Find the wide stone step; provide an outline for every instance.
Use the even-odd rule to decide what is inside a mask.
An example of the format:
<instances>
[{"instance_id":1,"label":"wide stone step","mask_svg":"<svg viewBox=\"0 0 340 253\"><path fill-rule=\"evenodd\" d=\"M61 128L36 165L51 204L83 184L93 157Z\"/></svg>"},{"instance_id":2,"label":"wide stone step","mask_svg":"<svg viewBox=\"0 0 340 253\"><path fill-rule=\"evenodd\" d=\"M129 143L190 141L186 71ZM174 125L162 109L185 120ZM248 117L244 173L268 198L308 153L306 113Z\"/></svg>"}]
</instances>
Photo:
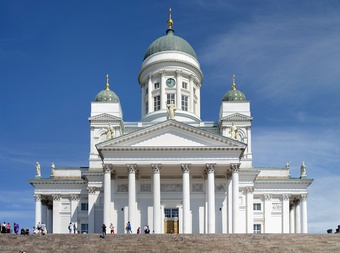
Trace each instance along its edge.
<instances>
[{"instance_id":1,"label":"wide stone step","mask_svg":"<svg viewBox=\"0 0 340 253\"><path fill-rule=\"evenodd\" d=\"M219 234L209 235L205 234L183 235L159 235L151 234L147 235L143 234L119 235L107 235L105 239L100 238L100 234L63 234L31 235L27 236L0 234L0 252L15 252L24 251L27 253L54 252L52 253L77 252L89 253L114 252L183 252L187 253L194 252L266 252L271 253L280 252L340 252L340 234L231 234Z\"/></svg>"}]
</instances>

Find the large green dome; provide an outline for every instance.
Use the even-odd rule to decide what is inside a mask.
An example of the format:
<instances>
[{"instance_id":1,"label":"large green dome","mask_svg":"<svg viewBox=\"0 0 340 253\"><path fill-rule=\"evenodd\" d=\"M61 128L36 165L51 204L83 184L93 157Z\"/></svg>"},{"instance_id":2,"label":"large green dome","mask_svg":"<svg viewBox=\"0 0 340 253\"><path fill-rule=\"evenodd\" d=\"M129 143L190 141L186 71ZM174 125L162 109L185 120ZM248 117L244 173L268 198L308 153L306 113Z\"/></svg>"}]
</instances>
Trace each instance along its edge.
<instances>
[{"instance_id":1,"label":"large green dome","mask_svg":"<svg viewBox=\"0 0 340 253\"><path fill-rule=\"evenodd\" d=\"M106 77L106 89L103 90L98 93L95 99L96 102L104 102L119 103L120 101L118 97L114 92L110 90L108 80L108 74Z\"/></svg>"},{"instance_id":2,"label":"large green dome","mask_svg":"<svg viewBox=\"0 0 340 253\"><path fill-rule=\"evenodd\" d=\"M155 40L148 48L144 56L144 60L148 57L156 53L166 51L178 51L186 53L192 56L197 60L197 57L195 51L187 41L179 37L174 35L174 30L170 29L168 29L165 36L163 36Z\"/></svg>"}]
</instances>

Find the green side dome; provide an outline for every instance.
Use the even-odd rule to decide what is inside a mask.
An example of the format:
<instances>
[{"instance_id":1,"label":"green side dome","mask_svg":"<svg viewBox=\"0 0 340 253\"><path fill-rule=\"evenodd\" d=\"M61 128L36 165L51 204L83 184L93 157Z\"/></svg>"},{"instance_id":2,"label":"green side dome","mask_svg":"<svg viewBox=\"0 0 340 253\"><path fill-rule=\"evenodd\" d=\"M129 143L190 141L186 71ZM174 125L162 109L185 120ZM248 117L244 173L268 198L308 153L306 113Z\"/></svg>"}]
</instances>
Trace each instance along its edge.
<instances>
[{"instance_id":1,"label":"green side dome","mask_svg":"<svg viewBox=\"0 0 340 253\"><path fill-rule=\"evenodd\" d=\"M163 36L155 40L148 48L144 56L144 60L148 57L156 53L166 51L178 51L186 53L192 56L197 60L197 57L195 51L187 41L179 37L174 35L174 30L170 29L168 29L165 36Z\"/></svg>"},{"instance_id":2,"label":"green side dome","mask_svg":"<svg viewBox=\"0 0 340 253\"><path fill-rule=\"evenodd\" d=\"M106 78L107 80L106 85L106 89L103 90L99 92L96 96L95 101L98 102L104 102L119 103L120 101L118 97L114 92L109 89L108 76L107 74Z\"/></svg>"},{"instance_id":3,"label":"green side dome","mask_svg":"<svg viewBox=\"0 0 340 253\"><path fill-rule=\"evenodd\" d=\"M232 89L227 92L223 97L222 101L247 101L246 97L242 91L236 89L235 79L235 75L233 75L232 82Z\"/></svg>"}]
</instances>

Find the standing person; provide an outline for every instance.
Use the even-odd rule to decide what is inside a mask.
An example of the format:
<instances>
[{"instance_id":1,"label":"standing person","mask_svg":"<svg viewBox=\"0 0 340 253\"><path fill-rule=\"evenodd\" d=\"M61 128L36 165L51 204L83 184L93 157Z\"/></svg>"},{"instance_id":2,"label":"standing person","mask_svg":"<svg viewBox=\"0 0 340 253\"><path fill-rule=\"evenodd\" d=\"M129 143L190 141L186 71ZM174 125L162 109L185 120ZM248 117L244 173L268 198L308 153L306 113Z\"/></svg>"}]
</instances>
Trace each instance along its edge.
<instances>
[{"instance_id":1,"label":"standing person","mask_svg":"<svg viewBox=\"0 0 340 253\"><path fill-rule=\"evenodd\" d=\"M12 226L14 226L14 230L15 234L18 234L19 230L19 224L15 222L14 221L14 225Z\"/></svg>"},{"instance_id":2,"label":"standing person","mask_svg":"<svg viewBox=\"0 0 340 253\"><path fill-rule=\"evenodd\" d=\"M73 227L71 222L68 227L69 233L72 233L72 227Z\"/></svg>"},{"instance_id":3,"label":"standing person","mask_svg":"<svg viewBox=\"0 0 340 253\"><path fill-rule=\"evenodd\" d=\"M150 226L146 225L145 224L144 229L145 234L149 234L150 232L149 227Z\"/></svg>"},{"instance_id":4,"label":"standing person","mask_svg":"<svg viewBox=\"0 0 340 253\"><path fill-rule=\"evenodd\" d=\"M104 223L102 226L102 234L101 238L105 238L106 236L106 226Z\"/></svg>"},{"instance_id":5,"label":"standing person","mask_svg":"<svg viewBox=\"0 0 340 253\"><path fill-rule=\"evenodd\" d=\"M111 234L114 234L114 226L111 222L110 226L110 230Z\"/></svg>"},{"instance_id":6,"label":"standing person","mask_svg":"<svg viewBox=\"0 0 340 253\"><path fill-rule=\"evenodd\" d=\"M75 222L73 225L73 233L76 234L77 232L76 233L77 230Z\"/></svg>"},{"instance_id":7,"label":"standing person","mask_svg":"<svg viewBox=\"0 0 340 253\"><path fill-rule=\"evenodd\" d=\"M9 222L8 221L6 228L6 233L11 233L11 226Z\"/></svg>"},{"instance_id":8,"label":"standing person","mask_svg":"<svg viewBox=\"0 0 340 253\"><path fill-rule=\"evenodd\" d=\"M137 234L140 234L140 227L138 227L137 232Z\"/></svg>"}]
</instances>

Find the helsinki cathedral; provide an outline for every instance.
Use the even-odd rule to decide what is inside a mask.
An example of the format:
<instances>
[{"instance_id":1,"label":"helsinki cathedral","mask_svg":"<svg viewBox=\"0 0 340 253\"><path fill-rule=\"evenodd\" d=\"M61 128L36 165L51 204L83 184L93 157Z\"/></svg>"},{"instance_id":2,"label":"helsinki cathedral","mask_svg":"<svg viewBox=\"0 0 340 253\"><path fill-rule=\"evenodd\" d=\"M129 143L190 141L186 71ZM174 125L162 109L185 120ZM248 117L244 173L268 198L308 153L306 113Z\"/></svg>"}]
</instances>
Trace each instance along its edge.
<instances>
[{"instance_id":1,"label":"helsinki cathedral","mask_svg":"<svg viewBox=\"0 0 340 253\"><path fill-rule=\"evenodd\" d=\"M141 93L141 120L137 122L125 122L119 97L110 88L108 75L102 89L91 102L91 111L89 117L90 130L89 163L88 167L58 167L52 163L50 177L41 177L40 163L36 163L36 176L28 180L34 188L35 208L35 224L44 223L49 233L68 233L68 224L73 223L80 233L100 233L103 222L108 228L112 222L117 234L127 233L126 224L130 222L133 234L140 227L149 226L151 233L161 234L222 233L307 233L307 188L314 180L307 177L306 166L302 163L300 177L292 177L289 172L289 162L282 168L257 168L252 166L252 119L249 101L236 85L234 75L231 79L230 90L222 97L219 112L210 112L216 114L216 121L203 121L200 116L201 89L203 76L197 56L191 45L184 39L174 34L172 15L170 9L166 33L152 42L146 50L138 76Z\"/></svg>"}]
</instances>

